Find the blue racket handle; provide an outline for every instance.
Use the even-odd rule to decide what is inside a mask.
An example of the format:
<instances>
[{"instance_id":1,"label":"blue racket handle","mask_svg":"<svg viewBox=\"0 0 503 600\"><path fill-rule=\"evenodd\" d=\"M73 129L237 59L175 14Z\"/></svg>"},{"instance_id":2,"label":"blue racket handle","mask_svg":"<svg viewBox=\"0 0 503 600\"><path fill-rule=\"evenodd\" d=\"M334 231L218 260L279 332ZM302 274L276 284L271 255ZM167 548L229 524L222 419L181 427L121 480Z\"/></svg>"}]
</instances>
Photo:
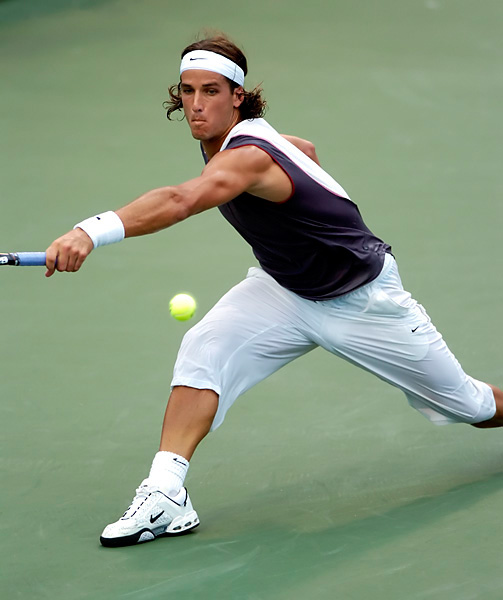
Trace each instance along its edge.
<instances>
[{"instance_id":1,"label":"blue racket handle","mask_svg":"<svg viewBox=\"0 0 503 600\"><path fill-rule=\"evenodd\" d=\"M46 256L45 252L19 252L17 254L19 262L19 266L46 266Z\"/></svg>"},{"instance_id":2,"label":"blue racket handle","mask_svg":"<svg viewBox=\"0 0 503 600\"><path fill-rule=\"evenodd\" d=\"M46 256L45 252L19 252L17 253L0 253L0 265L19 266L46 266Z\"/></svg>"}]
</instances>

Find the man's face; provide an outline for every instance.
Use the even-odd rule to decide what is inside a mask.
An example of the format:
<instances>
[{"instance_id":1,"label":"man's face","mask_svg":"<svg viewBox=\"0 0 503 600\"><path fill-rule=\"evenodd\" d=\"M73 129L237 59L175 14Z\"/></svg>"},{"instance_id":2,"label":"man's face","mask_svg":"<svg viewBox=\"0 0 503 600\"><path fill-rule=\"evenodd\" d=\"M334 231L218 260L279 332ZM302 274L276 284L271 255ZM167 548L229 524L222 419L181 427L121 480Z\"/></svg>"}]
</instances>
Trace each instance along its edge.
<instances>
[{"instance_id":1,"label":"man's face","mask_svg":"<svg viewBox=\"0 0 503 600\"><path fill-rule=\"evenodd\" d=\"M239 120L239 113L238 109L242 101L242 87L232 91L228 81L224 76L210 71L198 70L189 70L183 72L181 76L181 95L184 112L194 138L201 141L212 141L224 137Z\"/></svg>"}]
</instances>

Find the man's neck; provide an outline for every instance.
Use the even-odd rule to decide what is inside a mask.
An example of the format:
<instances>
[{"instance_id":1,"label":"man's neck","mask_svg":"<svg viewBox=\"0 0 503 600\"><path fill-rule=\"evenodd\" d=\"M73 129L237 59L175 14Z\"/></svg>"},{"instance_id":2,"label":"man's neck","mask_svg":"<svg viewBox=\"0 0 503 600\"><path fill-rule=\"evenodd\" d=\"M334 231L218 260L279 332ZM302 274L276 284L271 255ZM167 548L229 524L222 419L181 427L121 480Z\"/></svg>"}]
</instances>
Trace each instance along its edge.
<instances>
[{"instance_id":1,"label":"man's neck","mask_svg":"<svg viewBox=\"0 0 503 600\"><path fill-rule=\"evenodd\" d=\"M209 140L201 142L202 147L208 159L211 159L214 155L218 153L224 141L226 136L224 138L220 138L217 140Z\"/></svg>"},{"instance_id":2,"label":"man's neck","mask_svg":"<svg viewBox=\"0 0 503 600\"><path fill-rule=\"evenodd\" d=\"M222 135L217 138L209 140L201 141L201 144L204 151L209 160L216 154L219 152L223 144L229 133L241 120L239 117Z\"/></svg>"}]
</instances>

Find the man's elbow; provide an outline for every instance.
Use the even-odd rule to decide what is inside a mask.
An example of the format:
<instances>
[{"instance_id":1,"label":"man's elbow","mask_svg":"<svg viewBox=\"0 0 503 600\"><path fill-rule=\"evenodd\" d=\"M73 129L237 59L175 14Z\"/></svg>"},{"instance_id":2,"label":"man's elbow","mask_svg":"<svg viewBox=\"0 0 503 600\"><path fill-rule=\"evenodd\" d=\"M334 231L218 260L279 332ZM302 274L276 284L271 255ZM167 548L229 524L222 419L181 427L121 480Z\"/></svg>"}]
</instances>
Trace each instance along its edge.
<instances>
[{"instance_id":1,"label":"man's elbow","mask_svg":"<svg viewBox=\"0 0 503 600\"><path fill-rule=\"evenodd\" d=\"M302 144L300 148L305 155L317 164L320 165L320 164L316 151L315 145L311 142L307 140L302 140Z\"/></svg>"},{"instance_id":2,"label":"man's elbow","mask_svg":"<svg viewBox=\"0 0 503 600\"><path fill-rule=\"evenodd\" d=\"M310 141L295 136L285 135L283 137L289 141L305 154L309 158L315 162L319 165L319 161L314 144Z\"/></svg>"},{"instance_id":3,"label":"man's elbow","mask_svg":"<svg viewBox=\"0 0 503 600\"><path fill-rule=\"evenodd\" d=\"M310 159L316 161L314 162L318 162L318 159L315 146L312 142L305 140L304 141L304 142L302 150Z\"/></svg>"}]
</instances>

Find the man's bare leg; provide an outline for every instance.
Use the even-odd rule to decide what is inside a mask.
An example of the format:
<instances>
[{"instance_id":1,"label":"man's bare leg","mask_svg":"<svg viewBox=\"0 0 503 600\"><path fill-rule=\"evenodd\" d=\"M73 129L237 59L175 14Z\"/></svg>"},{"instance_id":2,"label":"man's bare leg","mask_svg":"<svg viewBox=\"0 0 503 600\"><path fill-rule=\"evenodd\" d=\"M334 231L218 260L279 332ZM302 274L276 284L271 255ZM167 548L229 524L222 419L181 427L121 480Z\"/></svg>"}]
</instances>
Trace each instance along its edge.
<instances>
[{"instance_id":1,"label":"man's bare leg","mask_svg":"<svg viewBox=\"0 0 503 600\"><path fill-rule=\"evenodd\" d=\"M197 446L209 431L218 407L218 396L214 391L207 389L202 390L183 386L178 386L173 388L165 413L159 451L168 451L182 456L189 462Z\"/></svg>"},{"instance_id":2,"label":"man's bare leg","mask_svg":"<svg viewBox=\"0 0 503 600\"><path fill-rule=\"evenodd\" d=\"M503 391L490 384L488 384L491 388L493 392L495 400L496 406L496 412L494 416L489 420L478 423L473 424L474 427L481 428L488 428L503 427Z\"/></svg>"},{"instance_id":3,"label":"man's bare leg","mask_svg":"<svg viewBox=\"0 0 503 600\"><path fill-rule=\"evenodd\" d=\"M209 431L218 407L218 395L210 390L199 390L187 387L177 386L172 391L165 414L161 438L160 451L155 456L148 478L142 482L129 508L119 520L106 526L100 538L102 545L109 547L126 546L155 539L159 535L178 534L191 530L199 525L199 518L193 507L186 488L182 488L191 457L199 443Z\"/></svg>"}]
</instances>

